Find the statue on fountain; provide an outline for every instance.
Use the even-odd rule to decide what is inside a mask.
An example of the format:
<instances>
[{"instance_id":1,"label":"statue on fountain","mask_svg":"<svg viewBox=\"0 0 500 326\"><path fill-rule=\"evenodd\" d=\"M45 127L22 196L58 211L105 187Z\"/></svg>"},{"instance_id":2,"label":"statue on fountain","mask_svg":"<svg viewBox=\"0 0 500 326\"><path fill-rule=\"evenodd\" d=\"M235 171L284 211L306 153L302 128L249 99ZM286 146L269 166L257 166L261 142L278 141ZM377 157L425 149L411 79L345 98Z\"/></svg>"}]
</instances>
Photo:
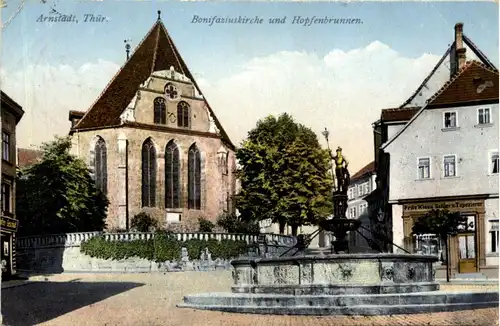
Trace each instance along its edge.
<instances>
[{"instance_id":1,"label":"statue on fountain","mask_svg":"<svg viewBox=\"0 0 500 326\"><path fill-rule=\"evenodd\" d=\"M338 147L336 151L336 156L334 156L330 153L332 159L335 164L335 174L337 181L337 193L347 194L348 186L350 182L350 178L349 173L347 168L349 163L346 157L342 155L342 148Z\"/></svg>"}]
</instances>

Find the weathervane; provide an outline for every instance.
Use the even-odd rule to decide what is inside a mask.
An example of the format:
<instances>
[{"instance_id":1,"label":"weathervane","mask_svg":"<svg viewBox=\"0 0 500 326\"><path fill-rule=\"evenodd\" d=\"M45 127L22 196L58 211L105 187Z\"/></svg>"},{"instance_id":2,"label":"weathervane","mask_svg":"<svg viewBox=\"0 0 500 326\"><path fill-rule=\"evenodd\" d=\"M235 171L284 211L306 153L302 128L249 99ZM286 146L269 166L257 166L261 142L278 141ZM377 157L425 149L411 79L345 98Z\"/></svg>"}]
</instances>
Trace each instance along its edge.
<instances>
[{"instance_id":1,"label":"weathervane","mask_svg":"<svg viewBox=\"0 0 500 326\"><path fill-rule=\"evenodd\" d=\"M156 19L161 20L161 11L159 10L157 11L158 15L158 18Z\"/></svg>"}]
</instances>

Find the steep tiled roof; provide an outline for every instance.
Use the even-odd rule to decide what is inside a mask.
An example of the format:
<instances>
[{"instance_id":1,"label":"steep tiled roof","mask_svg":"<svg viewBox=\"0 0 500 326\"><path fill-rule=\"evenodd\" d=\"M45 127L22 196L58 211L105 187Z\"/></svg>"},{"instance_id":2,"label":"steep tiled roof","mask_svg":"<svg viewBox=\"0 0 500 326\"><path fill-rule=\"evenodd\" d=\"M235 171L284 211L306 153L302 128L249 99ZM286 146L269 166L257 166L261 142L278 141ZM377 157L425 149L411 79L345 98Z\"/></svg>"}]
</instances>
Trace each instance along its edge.
<instances>
[{"instance_id":1,"label":"steep tiled roof","mask_svg":"<svg viewBox=\"0 0 500 326\"><path fill-rule=\"evenodd\" d=\"M389 141L382 145L382 149L386 148L408 128L418 117L425 110L443 106L451 108L483 101L494 101L498 102L499 96L499 75L496 69L477 61L469 61L462 67L458 73L430 98L426 106L420 109L405 126L398 131Z\"/></svg>"},{"instance_id":2,"label":"steep tiled roof","mask_svg":"<svg viewBox=\"0 0 500 326\"><path fill-rule=\"evenodd\" d=\"M72 118L82 118L85 114L85 112L81 111L70 110L69 113L70 120Z\"/></svg>"},{"instance_id":3,"label":"steep tiled roof","mask_svg":"<svg viewBox=\"0 0 500 326\"><path fill-rule=\"evenodd\" d=\"M120 124L120 116L135 95L141 84L155 71L168 70L172 65L176 71L180 72L191 80L200 94L202 93L188 68L179 53L161 20L159 18L147 34L127 61L108 84L98 98L87 111L81 120L77 124L74 129L83 129L101 127L116 126ZM234 147L208 103L206 103L209 111L213 118L217 127L220 131L221 137L229 146Z\"/></svg>"},{"instance_id":4,"label":"steep tiled roof","mask_svg":"<svg viewBox=\"0 0 500 326\"><path fill-rule=\"evenodd\" d=\"M383 109L381 113L381 120L385 122L398 121L406 121L410 120L413 116L421 108L417 107L412 107L408 108L399 108Z\"/></svg>"},{"instance_id":5,"label":"steep tiled roof","mask_svg":"<svg viewBox=\"0 0 500 326\"><path fill-rule=\"evenodd\" d=\"M456 44L455 40L447 49L447 50L429 74L415 91L401 106L402 108L412 102L415 98L427 84L427 83L436 72L443 63L446 58L454 48ZM491 69L496 70L496 68L493 64L479 48L464 34L462 37L464 42L469 48L487 67Z\"/></svg>"},{"instance_id":6,"label":"steep tiled roof","mask_svg":"<svg viewBox=\"0 0 500 326\"><path fill-rule=\"evenodd\" d=\"M498 71L487 66L477 61L468 61L465 65L459 72L428 100L428 107L446 105L453 105L466 102L489 100L498 100L499 94L499 76Z\"/></svg>"},{"instance_id":7,"label":"steep tiled roof","mask_svg":"<svg viewBox=\"0 0 500 326\"><path fill-rule=\"evenodd\" d=\"M350 179L352 180L350 181L355 181L358 179L360 179L365 176L371 173L375 173L375 163L376 162L372 161L353 175Z\"/></svg>"},{"instance_id":8,"label":"steep tiled roof","mask_svg":"<svg viewBox=\"0 0 500 326\"><path fill-rule=\"evenodd\" d=\"M44 152L40 151L31 149L19 148L17 150L18 159L17 157L17 166L21 168L31 165L38 162L42 157Z\"/></svg>"}]
</instances>

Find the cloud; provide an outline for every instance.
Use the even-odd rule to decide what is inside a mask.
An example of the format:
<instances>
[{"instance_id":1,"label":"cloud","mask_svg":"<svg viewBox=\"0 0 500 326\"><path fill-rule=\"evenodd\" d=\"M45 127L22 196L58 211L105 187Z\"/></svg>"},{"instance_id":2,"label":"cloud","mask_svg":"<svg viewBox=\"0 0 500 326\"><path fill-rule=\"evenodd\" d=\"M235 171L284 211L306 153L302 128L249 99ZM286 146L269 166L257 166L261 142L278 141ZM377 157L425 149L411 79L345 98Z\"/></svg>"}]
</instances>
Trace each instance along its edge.
<instances>
[{"instance_id":1,"label":"cloud","mask_svg":"<svg viewBox=\"0 0 500 326\"><path fill-rule=\"evenodd\" d=\"M0 75L2 82L2 90L20 104L25 109L25 114L18 126L17 141L19 147L29 147L33 145L39 145L43 142L53 139L55 135L68 135L70 124L68 120L68 114L70 110L86 110L97 98L105 86L118 70L119 66L114 63L98 59L96 62L87 63L78 68L67 65L54 66L46 65L26 66L23 70L11 71L0 70Z\"/></svg>"},{"instance_id":2,"label":"cloud","mask_svg":"<svg viewBox=\"0 0 500 326\"><path fill-rule=\"evenodd\" d=\"M257 120L271 114L290 113L299 122L311 127L318 135L323 145L325 144L321 131L326 127L330 130L330 146L341 146L350 160L353 172L373 160L373 136L371 124L379 118L381 109L399 106L412 94L439 60L441 56L424 54L417 58L404 57L381 42L375 41L363 48L346 51L335 49L322 58L308 52L282 52L261 58L256 58L247 63L239 73L217 81L203 82L200 87L229 135L238 143L255 124ZM439 77L441 85L448 76L442 73Z\"/></svg>"},{"instance_id":3,"label":"cloud","mask_svg":"<svg viewBox=\"0 0 500 326\"><path fill-rule=\"evenodd\" d=\"M207 76L197 78L198 84L234 143L239 144L259 119L271 114L290 113L297 121L310 127L317 132L321 142L325 144L320 132L326 127L330 130L331 147L341 146L349 158L354 171L373 160L373 137L371 125L380 115L380 109L399 105L410 96L437 62L441 56L424 54L417 58L406 58L378 40L362 48L346 51L335 49L323 57L307 52L280 52L264 57L255 58L246 63L239 72L216 81ZM1 72L4 90L24 107L26 114L20 124L18 141L20 146L25 147L52 139L55 134L67 134L69 127L68 110L85 110L91 105L119 68L115 63L100 60L77 68L69 66L31 66L16 72Z\"/></svg>"}]
</instances>

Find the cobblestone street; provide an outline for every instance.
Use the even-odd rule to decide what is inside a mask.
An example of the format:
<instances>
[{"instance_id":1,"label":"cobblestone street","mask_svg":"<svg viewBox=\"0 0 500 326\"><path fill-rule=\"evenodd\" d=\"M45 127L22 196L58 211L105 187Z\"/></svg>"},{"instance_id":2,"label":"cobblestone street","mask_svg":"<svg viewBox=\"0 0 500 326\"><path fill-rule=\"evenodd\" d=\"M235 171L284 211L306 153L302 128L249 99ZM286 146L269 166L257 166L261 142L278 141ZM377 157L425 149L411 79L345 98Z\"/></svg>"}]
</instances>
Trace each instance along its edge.
<instances>
[{"instance_id":1,"label":"cobblestone street","mask_svg":"<svg viewBox=\"0 0 500 326\"><path fill-rule=\"evenodd\" d=\"M48 276L39 276L31 278L34 283L2 290L2 310L5 325L11 326L42 325L124 325L137 326L166 325L170 326L213 325L250 325L254 326L263 325L269 326L286 325L472 325L498 325L498 309L483 309L446 313L436 313L424 315L407 315L364 317L314 317L246 315L175 308L180 303L184 295L202 292L228 292L231 285L230 271L223 272L193 272L158 274L72 274ZM443 285L442 289L457 291L464 290L493 290L499 287L492 285Z\"/></svg>"}]
</instances>

